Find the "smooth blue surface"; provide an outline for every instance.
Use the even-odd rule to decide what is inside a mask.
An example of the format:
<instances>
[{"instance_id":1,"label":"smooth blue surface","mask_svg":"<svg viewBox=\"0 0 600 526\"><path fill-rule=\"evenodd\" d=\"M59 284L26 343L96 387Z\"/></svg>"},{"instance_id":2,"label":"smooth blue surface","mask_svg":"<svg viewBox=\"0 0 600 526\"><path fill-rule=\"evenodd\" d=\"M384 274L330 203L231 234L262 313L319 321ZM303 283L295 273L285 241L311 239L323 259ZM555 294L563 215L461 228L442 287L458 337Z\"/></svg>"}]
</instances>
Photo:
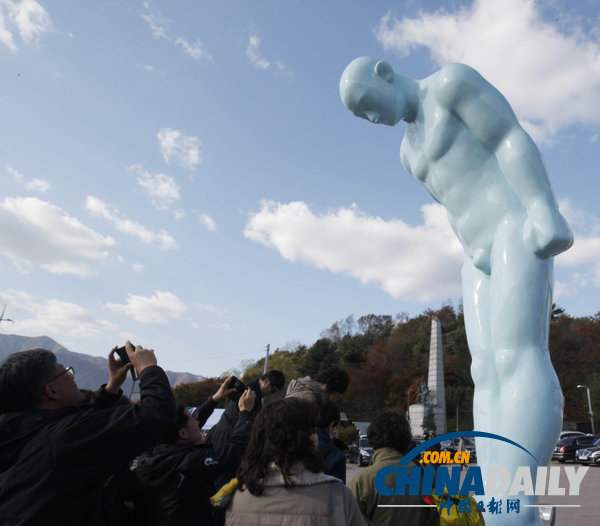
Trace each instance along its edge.
<instances>
[{"instance_id":1,"label":"smooth blue surface","mask_svg":"<svg viewBox=\"0 0 600 526\"><path fill-rule=\"evenodd\" d=\"M396 74L389 63L368 57L361 57L351 62L342 74L339 88L342 101L355 115L373 122L393 126L404 119L408 125L400 150L401 163L447 211L449 221L465 251L462 274L463 304L468 341L472 359L471 372L475 384L474 405L474 427L479 430L504 436L522 445L538 459L540 466L548 464L562 424L563 399L559 383L549 358L548 337L553 287L553 256L568 249L573 241L572 231L559 212L539 150L521 126L505 98L475 70L463 64L449 64L424 80L415 80ZM478 461L485 473L489 466L504 466L514 474L518 466L536 466L535 460L519 449L480 438L476 441ZM531 508L518 517L518 524L539 524ZM488 524L502 524L502 516L485 517Z\"/></svg>"}]
</instances>

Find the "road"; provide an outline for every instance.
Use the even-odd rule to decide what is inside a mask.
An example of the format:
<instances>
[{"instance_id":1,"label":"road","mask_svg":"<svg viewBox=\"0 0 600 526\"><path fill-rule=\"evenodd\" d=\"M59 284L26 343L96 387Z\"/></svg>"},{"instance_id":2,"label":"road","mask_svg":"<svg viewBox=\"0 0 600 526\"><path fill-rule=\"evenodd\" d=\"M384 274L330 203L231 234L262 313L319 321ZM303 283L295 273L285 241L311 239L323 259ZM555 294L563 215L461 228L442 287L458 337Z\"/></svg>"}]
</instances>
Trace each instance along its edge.
<instances>
[{"instance_id":1,"label":"road","mask_svg":"<svg viewBox=\"0 0 600 526\"><path fill-rule=\"evenodd\" d=\"M582 483L579 496L548 496L540 497L540 504L550 504L555 506L562 505L574 505L579 507L570 507L566 508L556 507L556 519L555 526L595 526L600 524L600 466L591 466L586 474ZM359 470L365 468L360 468L355 464L347 463L347 485ZM568 487L565 474L561 472L560 487ZM557 462L552 462L550 466L573 466L572 463L561 464Z\"/></svg>"}]
</instances>

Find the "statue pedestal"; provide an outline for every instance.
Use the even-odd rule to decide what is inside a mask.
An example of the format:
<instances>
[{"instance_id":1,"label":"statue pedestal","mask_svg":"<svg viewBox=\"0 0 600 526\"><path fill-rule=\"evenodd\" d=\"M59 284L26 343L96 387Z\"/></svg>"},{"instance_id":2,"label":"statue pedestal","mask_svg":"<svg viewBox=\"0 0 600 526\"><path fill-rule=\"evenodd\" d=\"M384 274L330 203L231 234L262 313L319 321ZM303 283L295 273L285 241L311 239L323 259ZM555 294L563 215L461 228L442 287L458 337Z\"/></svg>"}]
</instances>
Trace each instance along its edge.
<instances>
[{"instance_id":1,"label":"statue pedestal","mask_svg":"<svg viewBox=\"0 0 600 526\"><path fill-rule=\"evenodd\" d=\"M436 435L445 433L445 411L441 408L437 406L430 406L422 404L413 404L409 406L409 419L411 428L412 436L417 437L423 436L425 429L423 425L426 416L430 408L432 409L436 425Z\"/></svg>"},{"instance_id":2,"label":"statue pedestal","mask_svg":"<svg viewBox=\"0 0 600 526\"><path fill-rule=\"evenodd\" d=\"M412 436L419 437L423 435L423 423L427 410L427 406L420 404L413 404L409 406L409 421L410 423Z\"/></svg>"}]
</instances>

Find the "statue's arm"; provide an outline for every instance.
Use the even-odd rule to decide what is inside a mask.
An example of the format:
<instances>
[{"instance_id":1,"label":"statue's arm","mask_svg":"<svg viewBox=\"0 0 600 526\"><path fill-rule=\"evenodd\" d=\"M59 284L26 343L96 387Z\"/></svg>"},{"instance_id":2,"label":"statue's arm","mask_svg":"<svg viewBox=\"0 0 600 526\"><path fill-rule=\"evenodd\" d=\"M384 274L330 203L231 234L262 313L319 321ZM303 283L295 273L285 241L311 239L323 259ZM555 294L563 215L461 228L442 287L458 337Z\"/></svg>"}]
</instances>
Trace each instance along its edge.
<instances>
[{"instance_id":1,"label":"statue's arm","mask_svg":"<svg viewBox=\"0 0 600 526\"><path fill-rule=\"evenodd\" d=\"M496 158L501 172L525 208L527 215L523 233L525 241L539 257L551 257L569 248L573 241L573 236L570 228L558 210L558 206L551 188L540 152L534 142L522 128L510 106L502 94L473 69L461 64L452 64L440 70L436 87L436 98L446 109L459 117L475 137L483 143Z\"/></svg>"}]
</instances>

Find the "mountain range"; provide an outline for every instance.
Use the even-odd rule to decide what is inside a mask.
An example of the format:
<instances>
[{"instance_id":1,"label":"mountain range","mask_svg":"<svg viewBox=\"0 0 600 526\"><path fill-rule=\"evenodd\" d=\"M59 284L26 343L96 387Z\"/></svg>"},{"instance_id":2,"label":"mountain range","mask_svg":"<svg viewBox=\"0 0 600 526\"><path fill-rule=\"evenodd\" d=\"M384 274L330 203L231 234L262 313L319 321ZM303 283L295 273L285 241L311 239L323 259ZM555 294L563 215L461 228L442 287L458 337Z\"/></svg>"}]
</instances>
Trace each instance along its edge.
<instances>
[{"instance_id":1,"label":"mountain range","mask_svg":"<svg viewBox=\"0 0 600 526\"><path fill-rule=\"evenodd\" d=\"M76 381L79 388L95 390L108 381L107 359L70 351L66 348L47 336L30 337L8 334L0 334L0 361L4 360L7 356L15 352L34 349L44 349L52 351L57 357L57 361L66 367L72 366L76 374ZM202 381L205 377L182 372L165 371L172 386L184 383ZM132 381L129 375L122 388L124 393L128 395L132 387Z\"/></svg>"}]
</instances>

